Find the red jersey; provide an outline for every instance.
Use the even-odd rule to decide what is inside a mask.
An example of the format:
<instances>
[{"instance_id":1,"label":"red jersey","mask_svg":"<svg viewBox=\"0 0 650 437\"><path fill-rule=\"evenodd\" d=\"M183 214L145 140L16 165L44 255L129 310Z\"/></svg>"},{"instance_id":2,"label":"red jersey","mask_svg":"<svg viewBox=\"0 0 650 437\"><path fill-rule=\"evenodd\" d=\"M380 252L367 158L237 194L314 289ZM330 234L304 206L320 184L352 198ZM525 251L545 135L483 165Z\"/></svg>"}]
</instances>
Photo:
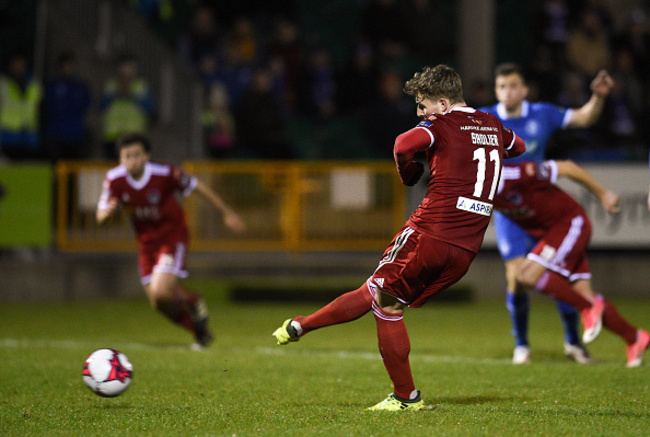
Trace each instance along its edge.
<instances>
[{"instance_id":1,"label":"red jersey","mask_svg":"<svg viewBox=\"0 0 650 437\"><path fill-rule=\"evenodd\" d=\"M187 197L194 189L198 182L196 177L186 174L174 166L149 162L145 166L143 175L140 179L136 180L131 177L124 166L120 165L107 172L98 206L99 209L106 208L109 198L114 197L118 199L121 205L130 211L131 220L134 226L138 243L141 247L148 244L160 242L171 235L176 235L181 241L187 241L189 234L184 211L177 198L178 193Z\"/></svg>"},{"instance_id":2,"label":"red jersey","mask_svg":"<svg viewBox=\"0 0 650 437\"><path fill-rule=\"evenodd\" d=\"M401 178L406 184L412 169L414 153L425 150L431 175L429 180L427 192L421 204L408 220L407 225L433 238L458 246L476 253L481 246L492 212L503 160L524 152L515 147L517 138L512 131L504 127L496 117L468 107L456 107L446 113L430 117L397 138L394 149L395 158Z\"/></svg>"},{"instance_id":3,"label":"red jersey","mask_svg":"<svg viewBox=\"0 0 650 437\"><path fill-rule=\"evenodd\" d=\"M550 228L565 219L570 221L575 216L584 216L587 221L587 214L577 201L553 184L557 179L557 166L554 161L546 161L542 163L525 162L517 164L504 166L502 173L502 179L495 202L495 208L504 214L528 233L535 238L542 238Z\"/></svg>"}]
</instances>

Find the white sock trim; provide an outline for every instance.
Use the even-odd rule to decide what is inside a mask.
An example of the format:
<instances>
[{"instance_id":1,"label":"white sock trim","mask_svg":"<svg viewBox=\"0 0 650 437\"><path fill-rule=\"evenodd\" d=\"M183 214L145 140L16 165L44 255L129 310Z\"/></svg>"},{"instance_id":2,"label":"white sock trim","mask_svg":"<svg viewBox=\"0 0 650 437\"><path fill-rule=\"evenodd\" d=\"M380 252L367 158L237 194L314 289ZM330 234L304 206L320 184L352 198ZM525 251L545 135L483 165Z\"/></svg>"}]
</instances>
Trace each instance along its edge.
<instances>
[{"instance_id":1,"label":"white sock trim","mask_svg":"<svg viewBox=\"0 0 650 437\"><path fill-rule=\"evenodd\" d=\"M300 323L294 320L293 319L290 323L290 324L296 331L299 336L301 336L303 332L303 330Z\"/></svg>"}]
</instances>

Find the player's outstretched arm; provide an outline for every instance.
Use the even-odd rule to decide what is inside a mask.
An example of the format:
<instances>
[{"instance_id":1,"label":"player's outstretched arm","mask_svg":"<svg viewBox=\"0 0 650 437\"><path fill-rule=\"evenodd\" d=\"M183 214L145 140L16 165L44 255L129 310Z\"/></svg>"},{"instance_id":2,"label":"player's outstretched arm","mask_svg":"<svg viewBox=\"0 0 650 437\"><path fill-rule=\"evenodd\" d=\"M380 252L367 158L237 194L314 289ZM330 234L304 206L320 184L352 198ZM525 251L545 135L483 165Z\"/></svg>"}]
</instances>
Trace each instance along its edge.
<instances>
[{"instance_id":1,"label":"player's outstretched arm","mask_svg":"<svg viewBox=\"0 0 650 437\"><path fill-rule=\"evenodd\" d=\"M590 86L592 94L588 102L579 108L573 109L571 117L568 124L569 127L590 127L598 120L603 110L606 99L614 85L614 80L605 70L601 70L593 80Z\"/></svg>"},{"instance_id":2,"label":"player's outstretched arm","mask_svg":"<svg viewBox=\"0 0 650 437\"><path fill-rule=\"evenodd\" d=\"M223 200L215 191L201 181L197 182L196 191L209 201L211 204L223 214L223 220L225 225L231 230L236 233L243 233L246 229L246 224Z\"/></svg>"},{"instance_id":3,"label":"player's outstretched arm","mask_svg":"<svg viewBox=\"0 0 650 437\"><path fill-rule=\"evenodd\" d=\"M96 222L101 225L110 217L114 214L117 208L118 204L118 198L112 197L108 199L106 207L98 207L96 211Z\"/></svg>"},{"instance_id":4,"label":"player's outstretched arm","mask_svg":"<svg viewBox=\"0 0 650 437\"><path fill-rule=\"evenodd\" d=\"M556 161L558 172L558 176L566 176L590 190L599 199L605 210L611 213L617 213L620 211L618 194L617 194L601 185L587 170L570 160L564 161Z\"/></svg>"}]
</instances>

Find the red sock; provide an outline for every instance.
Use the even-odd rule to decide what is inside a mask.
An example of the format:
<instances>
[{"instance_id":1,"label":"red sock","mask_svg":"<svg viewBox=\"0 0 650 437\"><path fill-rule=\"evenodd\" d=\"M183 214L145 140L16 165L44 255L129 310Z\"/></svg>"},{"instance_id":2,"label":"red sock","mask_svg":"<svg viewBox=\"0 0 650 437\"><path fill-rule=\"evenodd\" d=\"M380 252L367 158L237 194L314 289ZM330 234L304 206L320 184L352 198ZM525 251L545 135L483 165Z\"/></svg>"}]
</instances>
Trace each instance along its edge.
<instances>
[{"instance_id":1,"label":"red sock","mask_svg":"<svg viewBox=\"0 0 650 437\"><path fill-rule=\"evenodd\" d=\"M186 304L191 306L197 303L199 299L199 295L196 293L189 290L178 284L174 290L174 300L181 302L185 302Z\"/></svg>"},{"instance_id":2,"label":"red sock","mask_svg":"<svg viewBox=\"0 0 650 437\"><path fill-rule=\"evenodd\" d=\"M629 345L634 343L637 338L637 328L629 324L618 312L614 305L608 300L604 299L605 305L603 316L603 325L609 330L619 335Z\"/></svg>"},{"instance_id":3,"label":"red sock","mask_svg":"<svg viewBox=\"0 0 650 437\"><path fill-rule=\"evenodd\" d=\"M591 307L592 303L577 292L571 285L566 278L554 272L548 271L543 274L535 285L536 289L540 290L544 294L551 296L574 307L579 310L582 310Z\"/></svg>"},{"instance_id":4,"label":"red sock","mask_svg":"<svg viewBox=\"0 0 650 437\"><path fill-rule=\"evenodd\" d=\"M393 383L395 394L401 398L408 400L415 389L408 357L410 352L410 342L408 334L403 318L403 314L387 314L375 304L373 311L377 325L378 343L383 362Z\"/></svg>"},{"instance_id":5,"label":"red sock","mask_svg":"<svg viewBox=\"0 0 650 437\"><path fill-rule=\"evenodd\" d=\"M372 307L373 298L365 282L359 289L345 293L327 305L316 312L308 316L300 316L294 319L301 325L302 329L301 335L316 329L328 326L347 322L355 320L368 312Z\"/></svg>"},{"instance_id":6,"label":"red sock","mask_svg":"<svg viewBox=\"0 0 650 437\"><path fill-rule=\"evenodd\" d=\"M194 322L192 318L191 308L195 305L199 298L197 294L179 285L177 285L173 293L173 303L179 307L179 314L177 323L194 333Z\"/></svg>"},{"instance_id":7,"label":"red sock","mask_svg":"<svg viewBox=\"0 0 650 437\"><path fill-rule=\"evenodd\" d=\"M173 292L171 300L158 300L156 303L157 310L164 314L168 319L177 324L194 333L194 323L191 312L191 306L197 302L199 297L197 294L190 291L179 285L177 285Z\"/></svg>"}]
</instances>

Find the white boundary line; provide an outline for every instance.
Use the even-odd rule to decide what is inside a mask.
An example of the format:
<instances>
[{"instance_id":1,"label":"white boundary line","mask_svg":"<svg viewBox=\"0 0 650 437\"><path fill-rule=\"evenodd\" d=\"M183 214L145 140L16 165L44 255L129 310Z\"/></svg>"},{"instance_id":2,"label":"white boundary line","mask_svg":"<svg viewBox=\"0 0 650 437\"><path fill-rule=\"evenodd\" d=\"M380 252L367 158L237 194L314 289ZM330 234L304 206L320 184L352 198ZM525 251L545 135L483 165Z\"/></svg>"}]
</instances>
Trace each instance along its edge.
<instances>
[{"instance_id":1,"label":"white boundary line","mask_svg":"<svg viewBox=\"0 0 650 437\"><path fill-rule=\"evenodd\" d=\"M381 361L380 353L340 351L308 350L299 350L295 348L291 350L276 348L256 348L258 352L265 355L286 356L300 355L305 356L330 356L341 359L359 359L366 360ZM501 364L509 364L512 360L509 358L498 359L490 358L480 358L457 356L449 356L411 353L408 358L412 361L420 361L432 363L460 363Z\"/></svg>"},{"instance_id":2,"label":"white boundary line","mask_svg":"<svg viewBox=\"0 0 650 437\"><path fill-rule=\"evenodd\" d=\"M51 340L39 339L41 340L4 338L0 340L0 347L11 348L48 348L71 349L98 349L103 347L124 350L153 351L156 350L160 351L164 350L171 351L185 351L190 350L189 345L185 346L179 346L173 345L167 346L153 345L138 343L125 343L117 342L109 344L105 341L89 342L83 342L75 340Z\"/></svg>"},{"instance_id":3,"label":"white boundary line","mask_svg":"<svg viewBox=\"0 0 650 437\"><path fill-rule=\"evenodd\" d=\"M111 347L123 351L159 351L186 352L190 351L190 346L166 346L138 343L122 343L118 342L108 345L103 342L83 342L75 340L51 340L41 339L37 340L29 339L3 338L0 342L0 348L50 348L84 350L92 350L104 347ZM251 350L255 353L268 356L300 356L331 357L339 359L354 359L372 361L382 361L379 352L313 350L294 348L283 348L279 347L258 347ZM411 353L410 357L411 361L421 361L431 363L506 364L510 363L510 359L478 358L472 357L436 355ZM229 349L234 352L241 351L252 352L248 349L236 348ZM204 352L209 353L213 350L220 352L217 348L208 348Z\"/></svg>"}]
</instances>

